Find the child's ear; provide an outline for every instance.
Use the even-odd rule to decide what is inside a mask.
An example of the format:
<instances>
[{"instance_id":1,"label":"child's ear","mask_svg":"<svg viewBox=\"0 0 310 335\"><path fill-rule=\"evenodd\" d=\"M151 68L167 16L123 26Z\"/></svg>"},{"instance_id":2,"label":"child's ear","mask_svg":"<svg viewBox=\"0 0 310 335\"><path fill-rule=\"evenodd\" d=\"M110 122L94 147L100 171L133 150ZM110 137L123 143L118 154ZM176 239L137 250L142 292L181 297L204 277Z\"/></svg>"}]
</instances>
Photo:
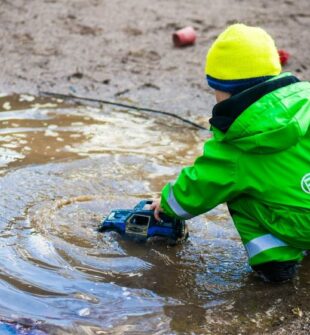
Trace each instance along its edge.
<instances>
[{"instance_id":1,"label":"child's ear","mask_svg":"<svg viewBox=\"0 0 310 335\"><path fill-rule=\"evenodd\" d=\"M218 90L215 90L215 95L217 103L218 103L231 97L231 93L226 92Z\"/></svg>"}]
</instances>

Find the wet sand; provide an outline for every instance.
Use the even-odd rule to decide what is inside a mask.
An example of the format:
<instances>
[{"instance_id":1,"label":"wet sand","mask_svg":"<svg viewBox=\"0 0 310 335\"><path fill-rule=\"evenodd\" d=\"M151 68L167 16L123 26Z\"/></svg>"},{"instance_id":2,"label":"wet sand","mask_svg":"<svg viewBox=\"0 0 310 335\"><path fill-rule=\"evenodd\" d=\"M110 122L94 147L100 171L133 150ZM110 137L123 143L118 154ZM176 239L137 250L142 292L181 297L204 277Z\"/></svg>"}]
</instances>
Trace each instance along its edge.
<instances>
[{"instance_id":1,"label":"wet sand","mask_svg":"<svg viewBox=\"0 0 310 335\"><path fill-rule=\"evenodd\" d=\"M11 1L3 0L0 7L0 25L1 49L0 64L1 70L0 90L5 91L36 93L40 90L79 94L97 98L130 99L139 104L190 115L202 123L208 118L214 101L205 82L204 73L204 62L206 51L216 37L229 23L240 22L261 26L269 31L276 40L278 49L286 49L292 56L285 70L294 72L302 79L309 79L310 70L309 37L310 15L309 0L298 1L288 0L273 2L266 0L250 1L236 0L232 1L224 0L203 2L196 0L190 2L180 1L162 1L132 0L128 1L78 0L68 3L64 1L48 0L15 0ZM197 30L198 38L195 46L181 49L173 48L171 35L174 31L190 24Z\"/></svg>"}]
</instances>

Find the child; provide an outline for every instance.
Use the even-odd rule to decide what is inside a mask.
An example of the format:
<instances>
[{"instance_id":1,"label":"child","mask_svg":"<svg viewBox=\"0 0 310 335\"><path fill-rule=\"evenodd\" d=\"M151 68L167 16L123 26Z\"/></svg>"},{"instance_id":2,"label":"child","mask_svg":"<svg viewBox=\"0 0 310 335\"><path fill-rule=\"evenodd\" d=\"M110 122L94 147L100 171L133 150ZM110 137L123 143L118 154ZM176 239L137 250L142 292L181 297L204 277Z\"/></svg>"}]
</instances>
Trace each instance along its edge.
<instances>
[{"instance_id":1,"label":"child","mask_svg":"<svg viewBox=\"0 0 310 335\"><path fill-rule=\"evenodd\" d=\"M210 210L219 204L226 203L249 257L249 265L267 281L280 282L293 278L296 272L296 265L302 260L305 250L310 249L310 83L301 81L289 73L282 73L278 53L273 40L263 29L239 24L234 24L221 33L209 50L206 61L206 75L208 83L215 91L217 103L214 107L210 121L213 137L205 142L203 155L197 158L194 165L183 169L174 183L165 185L160 201L154 201L151 206L158 219L160 210L171 216L188 219Z\"/></svg>"}]
</instances>

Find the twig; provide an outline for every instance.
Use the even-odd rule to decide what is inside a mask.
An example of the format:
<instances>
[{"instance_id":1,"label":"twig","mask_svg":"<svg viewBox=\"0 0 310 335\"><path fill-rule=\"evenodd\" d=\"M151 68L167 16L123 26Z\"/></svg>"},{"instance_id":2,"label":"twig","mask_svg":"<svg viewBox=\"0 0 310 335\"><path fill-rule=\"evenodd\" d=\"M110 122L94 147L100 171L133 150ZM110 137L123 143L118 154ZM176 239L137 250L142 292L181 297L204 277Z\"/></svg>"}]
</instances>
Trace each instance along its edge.
<instances>
[{"instance_id":1,"label":"twig","mask_svg":"<svg viewBox=\"0 0 310 335\"><path fill-rule=\"evenodd\" d=\"M194 122L184 118L176 114L164 111L148 108L140 107L132 105L125 104L112 101L99 99L90 98L77 96L75 95L70 95L58 93L44 91L40 91L39 93L44 96L46 96L63 99L79 100L86 101L94 102L111 105L135 110L140 111L155 113L165 115L176 118L194 127L195 127L199 129L206 130L208 129Z\"/></svg>"}]
</instances>

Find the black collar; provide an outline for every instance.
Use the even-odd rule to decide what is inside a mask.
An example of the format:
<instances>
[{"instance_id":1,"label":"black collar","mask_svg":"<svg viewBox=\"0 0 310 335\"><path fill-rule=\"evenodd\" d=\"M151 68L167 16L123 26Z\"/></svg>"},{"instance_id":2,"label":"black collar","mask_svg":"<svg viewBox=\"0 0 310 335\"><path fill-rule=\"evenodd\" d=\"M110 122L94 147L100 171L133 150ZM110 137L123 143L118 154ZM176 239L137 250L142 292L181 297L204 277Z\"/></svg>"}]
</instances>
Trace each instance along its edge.
<instances>
[{"instance_id":1,"label":"black collar","mask_svg":"<svg viewBox=\"0 0 310 335\"><path fill-rule=\"evenodd\" d=\"M223 132L227 132L229 128L238 116L246 109L255 102L265 95L277 89L290 85L294 83L299 82L299 79L293 76L285 77L269 81L256 85L254 87L233 96L228 99L221 102L215 105L212 111L212 116L209 121L211 125L217 128Z\"/></svg>"}]
</instances>

